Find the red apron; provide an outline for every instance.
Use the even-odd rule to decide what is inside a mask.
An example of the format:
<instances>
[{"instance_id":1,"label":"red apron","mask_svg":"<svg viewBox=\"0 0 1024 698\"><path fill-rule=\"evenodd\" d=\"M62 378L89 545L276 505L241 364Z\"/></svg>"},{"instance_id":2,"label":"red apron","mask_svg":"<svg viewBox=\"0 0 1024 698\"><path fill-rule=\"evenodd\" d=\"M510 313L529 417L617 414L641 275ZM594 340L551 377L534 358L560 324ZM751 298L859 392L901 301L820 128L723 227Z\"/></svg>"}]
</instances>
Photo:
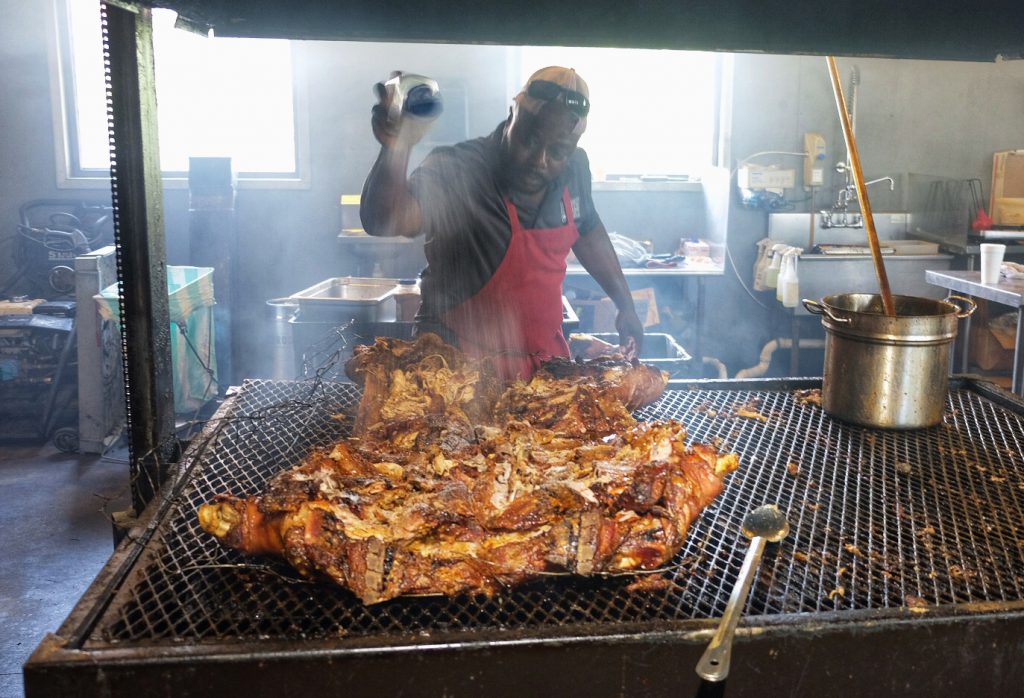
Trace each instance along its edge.
<instances>
[{"instance_id":1,"label":"red apron","mask_svg":"<svg viewBox=\"0 0 1024 698\"><path fill-rule=\"evenodd\" d=\"M497 270L480 291L444 315L441 320L456 336L463 351L472 356L492 356L502 376L508 380L519 378L528 379L546 358L569 355L568 346L562 333L562 285L565 277L567 256L580 234L573 219L569 190L565 187L562 198L568 224L555 228L523 229L515 206L506 198L511 225L511 237L507 251Z\"/></svg>"}]
</instances>

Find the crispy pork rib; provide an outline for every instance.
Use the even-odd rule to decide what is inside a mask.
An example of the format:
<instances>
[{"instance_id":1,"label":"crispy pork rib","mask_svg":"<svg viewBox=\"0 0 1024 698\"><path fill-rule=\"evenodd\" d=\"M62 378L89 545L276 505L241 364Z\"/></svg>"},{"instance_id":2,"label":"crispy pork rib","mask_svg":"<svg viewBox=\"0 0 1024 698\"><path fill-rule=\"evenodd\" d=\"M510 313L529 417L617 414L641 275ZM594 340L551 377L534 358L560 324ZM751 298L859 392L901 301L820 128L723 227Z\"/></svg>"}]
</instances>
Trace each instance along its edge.
<instances>
[{"instance_id":1,"label":"crispy pork rib","mask_svg":"<svg viewBox=\"0 0 1024 698\"><path fill-rule=\"evenodd\" d=\"M357 347L346 367L347 375L363 387L363 395L358 408L354 431L357 436L365 435L380 425L427 415L443 415L450 421L501 426L508 419L524 419L540 426L553 427L560 421L568 425L581 419L604 417L619 426L632 424L629 412L658 399L666 387L667 375L659 370L614 354L583 362L558 357L546 361L529 382L517 381L506 387L501 383L493 366L488 360L472 360L434 335L427 332L412 342L379 337L373 345ZM573 411L570 407L579 400L588 403Z\"/></svg>"},{"instance_id":2,"label":"crispy pork rib","mask_svg":"<svg viewBox=\"0 0 1024 698\"><path fill-rule=\"evenodd\" d=\"M630 412L661 397L667 382L667 376L662 371L635 362L628 362L620 357L604 357L586 362L563 359L553 359L545 362L529 382L515 382L508 386L496 404L494 414L500 421L519 420L561 433L599 438L605 435L619 432L636 424Z\"/></svg>"},{"instance_id":3,"label":"crispy pork rib","mask_svg":"<svg viewBox=\"0 0 1024 698\"><path fill-rule=\"evenodd\" d=\"M354 427L355 434L360 435L382 422L436 415L470 423L485 422L490 415L503 387L492 364L487 361L473 361L434 334L425 333L412 342L389 338L378 338L373 345L355 347L353 356L346 365L346 374L363 389Z\"/></svg>"},{"instance_id":4,"label":"crispy pork rib","mask_svg":"<svg viewBox=\"0 0 1024 698\"><path fill-rule=\"evenodd\" d=\"M651 403L658 399L665 389L668 377L666 373L656 368L642 364L637 359L627 360L620 354L611 354L597 357L585 361L558 357L550 359L543 364L538 376L542 381L548 377L558 380L568 380L591 379L604 389L610 396L618 400L630 411Z\"/></svg>"},{"instance_id":5,"label":"crispy pork rib","mask_svg":"<svg viewBox=\"0 0 1024 698\"><path fill-rule=\"evenodd\" d=\"M367 385L357 418L359 435L310 454L300 465L277 474L259 497L241 498L224 495L199 508L200 526L227 546L247 553L281 555L304 576L329 578L370 604L404 595L490 593L548 574L590 575L655 569L668 563L683 545L690 523L722 490L724 476L739 465L735 454L721 455L710 445L686 445L685 428L676 421L637 423L626 407L633 400L657 398L665 384L661 373L620 361L602 365L559 361L541 371L528 383L516 382L500 393L488 370L432 338L411 343L383 340L359 353L350 367Z\"/></svg>"},{"instance_id":6,"label":"crispy pork rib","mask_svg":"<svg viewBox=\"0 0 1024 698\"><path fill-rule=\"evenodd\" d=\"M668 562L681 547L691 523L722 489L722 477L738 465L735 455L720 456L711 446L687 446L681 425L671 422L663 424L640 424L617 436L597 442L557 436L554 432L518 424L482 443L476 453L454 461L439 449L386 462L345 442L312 455L300 466L277 475L261 497L242 499L225 496L199 509L200 525L227 545L248 553L282 554L301 574L326 576L370 604L408 594L492 593L547 573L589 574L654 569Z\"/></svg>"}]
</instances>

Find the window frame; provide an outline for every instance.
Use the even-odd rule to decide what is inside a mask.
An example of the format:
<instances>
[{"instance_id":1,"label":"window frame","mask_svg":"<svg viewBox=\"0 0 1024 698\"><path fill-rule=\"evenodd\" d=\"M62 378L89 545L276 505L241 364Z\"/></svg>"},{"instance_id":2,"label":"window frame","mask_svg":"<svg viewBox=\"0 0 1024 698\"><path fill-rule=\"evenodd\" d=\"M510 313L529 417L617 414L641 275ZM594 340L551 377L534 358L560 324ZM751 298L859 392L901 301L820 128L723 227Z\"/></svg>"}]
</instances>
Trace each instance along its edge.
<instances>
[{"instance_id":1,"label":"window frame","mask_svg":"<svg viewBox=\"0 0 1024 698\"><path fill-rule=\"evenodd\" d=\"M664 180L620 179L592 180L592 190L608 192L653 191L703 192L702 180L707 172L719 167L729 160L731 133L732 98L734 66L734 55L730 53L699 51L697 52L712 54L711 124L708 160L699 171L687 173L688 179L675 179L673 175ZM529 48L550 49L546 46L520 47L519 52L510 53L509 68L506 80L510 93L516 94L530 74L524 60L522 49ZM520 74L511 66L518 66ZM601 48L597 47L577 47L582 48ZM578 48L574 46L566 49Z\"/></svg>"},{"instance_id":2,"label":"window frame","mask_svg":"<svg viewBox=\"0 0 1024 698\"><path fill-rule=\"evenodd\" d=\"M48 50L55 162L56 166L56 185L58 189L107 189L110 185L110 170L81 168L79 164L78 133L76 114L75 84L67 0L51 0L47 20ZM253 172L236 172L236 186L240 189L312 189L310 157L311 153L309 119L309 88L305 76L309 72L301 69L306 54L292 43L292 102L296 171L291 173ZM169 189L186 189L188 185L188 171L162 171L163 187Z\"/></svg>"}]
</instances>

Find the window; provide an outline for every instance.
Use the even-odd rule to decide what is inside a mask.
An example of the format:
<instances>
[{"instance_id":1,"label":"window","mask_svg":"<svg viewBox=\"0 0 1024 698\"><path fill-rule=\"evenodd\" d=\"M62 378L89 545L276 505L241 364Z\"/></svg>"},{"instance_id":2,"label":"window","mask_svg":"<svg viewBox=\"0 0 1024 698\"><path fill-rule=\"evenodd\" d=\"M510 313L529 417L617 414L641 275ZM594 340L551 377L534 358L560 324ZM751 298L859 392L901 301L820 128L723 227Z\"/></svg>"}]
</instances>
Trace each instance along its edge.
<instances>
[{"instance_id":1,"label":"window","mask_svg":"<svg viewBox=\"0 0 1024 698\"><path fill-rule=\"evenodd\" d=\"M682 51L586 48L530 47L522 50L521 86L532 72L547 65L560 65L575 68L588 84L592 103L587 129L580 144L587 151L595 180L645 176L697 176L711 164L715 143L715 87L717 71L717 54Z\"/></svg>"},{"instance_id":2,"label":"window","mask_svg":"<svg viewBox=\"0 0 1024 698\"><path fill-rule=\"evenodd\" d=\"M291 44L285 40L209 38L174 28L175 13L157 9L153 15L160 158L165 177L185 176L190 156L230 156L239 179L300 179ZM63 171L71 178L105 177L109 169L106 103L99 6L95 0L66 0L64 16L58 17L64 112L60 134L65 139Z\"/></svg>"}]
</instances>

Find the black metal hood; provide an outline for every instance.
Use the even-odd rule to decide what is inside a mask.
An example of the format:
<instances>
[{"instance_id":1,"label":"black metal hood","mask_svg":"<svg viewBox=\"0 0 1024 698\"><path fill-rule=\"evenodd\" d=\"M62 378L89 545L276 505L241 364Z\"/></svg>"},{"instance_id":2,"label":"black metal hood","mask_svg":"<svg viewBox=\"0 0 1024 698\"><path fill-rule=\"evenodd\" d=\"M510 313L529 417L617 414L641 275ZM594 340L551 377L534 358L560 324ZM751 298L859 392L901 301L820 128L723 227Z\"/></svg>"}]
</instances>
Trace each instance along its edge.
<instances>
[{"instance_id":1,"label":"black metal hood","mask_svg":"<svg viewBox=\"0 0 1024 698\"><path fill-rule=\"evenodd\" d=\"M1024 4L1016 0L977 1L919 0L587 0L578 3L561 0L521 0L517 2L470 0L158 0L140 3L170 8L199 29L213 28L221 36L338 40L658 48L799 54L823 54L985 61L1024 57Z\"/></svg>"}]
</instances>

